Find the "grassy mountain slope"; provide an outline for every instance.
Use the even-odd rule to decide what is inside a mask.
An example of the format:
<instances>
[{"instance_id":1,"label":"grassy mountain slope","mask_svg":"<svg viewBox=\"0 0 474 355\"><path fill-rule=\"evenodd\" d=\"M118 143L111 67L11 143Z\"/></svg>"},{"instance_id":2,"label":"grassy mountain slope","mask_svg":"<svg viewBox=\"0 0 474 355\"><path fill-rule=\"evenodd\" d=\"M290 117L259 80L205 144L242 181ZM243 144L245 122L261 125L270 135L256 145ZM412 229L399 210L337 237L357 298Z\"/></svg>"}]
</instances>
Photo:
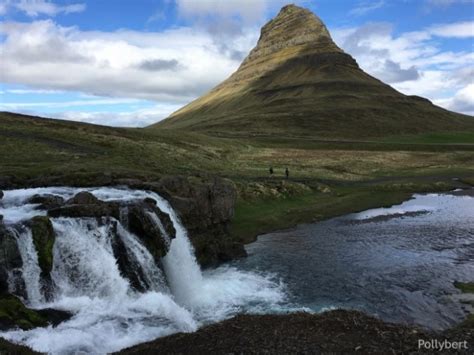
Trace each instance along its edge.
<instances>
[{"instance_id":1,"label":"grassy mountain slope","mask_svg":"<svg viewBox=\"0 0 474 355\"><path fill-rule=\"evenodd\" d=\"M203 132L208 134L224 136L237 136L254 135L358 139L393 135L466 130L474 133L474 118L445 110L420 97L404 95L362 71L354 59L336 46L323 23L309 11L290 4L283 8L277 17L264 26L258 43L234 74L207 94L199 98L171 115L168 119L151 126L153 128L176 129Z\"/></svg>"}]
</instances>

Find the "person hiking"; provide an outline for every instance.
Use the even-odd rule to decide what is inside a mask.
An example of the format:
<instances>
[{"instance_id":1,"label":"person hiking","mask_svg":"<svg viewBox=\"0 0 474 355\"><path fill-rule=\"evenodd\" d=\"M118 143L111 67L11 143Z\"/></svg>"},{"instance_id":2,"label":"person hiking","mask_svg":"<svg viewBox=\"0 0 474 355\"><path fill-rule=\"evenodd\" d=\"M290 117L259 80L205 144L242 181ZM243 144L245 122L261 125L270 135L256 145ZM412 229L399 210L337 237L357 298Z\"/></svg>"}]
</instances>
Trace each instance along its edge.
<instances>
[{"instance_id":1,"label":"person hiking","mask_svg":"<svg viewBox=\"0 0 474 355\"><path fill-rule=\"evenodd\" d=\"M269 169L270 177L272 177L274 172L273 169L273 167L270 167Z\"/></svg>"},{"instance_id":2,"label":"person hiking","mask_svg":"<svg viewBox=\"0 0 474 355\"><path fill-rule=\"evenodd\" d=\"M286 179L289 179L289 170L287 167L285 170Z\"/></svg>"}]
</instances>

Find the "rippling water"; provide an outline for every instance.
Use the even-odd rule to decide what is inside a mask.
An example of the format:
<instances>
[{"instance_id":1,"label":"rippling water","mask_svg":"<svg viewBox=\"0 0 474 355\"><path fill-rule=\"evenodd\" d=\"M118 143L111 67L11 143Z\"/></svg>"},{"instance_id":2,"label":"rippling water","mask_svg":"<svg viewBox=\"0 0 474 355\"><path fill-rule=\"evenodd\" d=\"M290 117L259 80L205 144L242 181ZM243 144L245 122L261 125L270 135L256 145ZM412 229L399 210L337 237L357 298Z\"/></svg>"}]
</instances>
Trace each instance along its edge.
<instances>
[{"instance_id":1,"label":"rippling water","mask_svg":"<svg viewBox=\"0 0 474 355\"><path fill-rule=\"evenodd\" d=\"M474 281L474 197L447 194L417 195L400 205L389 208L376 209L346 216L319 223L302 225L293 229L260 236L258 241L248 246L249 258L233 263L240 269L254 270L259 269L276 273L287 284L292 303L317 311L330 307L358 309L378 316L385 320L418 325L433 329L445 329L466 317L466 308L455 295L460 293L453 285L453 281Z\"/></svg>"}]
</instances>

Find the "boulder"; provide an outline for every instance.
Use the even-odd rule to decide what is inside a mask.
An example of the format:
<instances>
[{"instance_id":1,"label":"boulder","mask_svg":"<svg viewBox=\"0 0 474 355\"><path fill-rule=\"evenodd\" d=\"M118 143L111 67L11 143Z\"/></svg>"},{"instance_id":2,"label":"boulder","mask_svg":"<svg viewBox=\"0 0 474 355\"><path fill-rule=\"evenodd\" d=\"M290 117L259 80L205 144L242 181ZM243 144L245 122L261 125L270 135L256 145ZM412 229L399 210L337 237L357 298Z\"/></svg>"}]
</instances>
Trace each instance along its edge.
<instances>
[{"instance_id":1,"label":"boulder","mask_svg":"<svg viewBox=\"0 0 474 355\"><path fill-rule=\"evenodd\" d=\"M48 215L52 217L70 217L74 218L85 217L92 217L96 218L105 217L113 217L118 219L120 214L120 206L116 203L109 203L99 200L95 196L88 192L80 192L70 199L66 201L65 205L48 210Z\"/></svg>"},{"instance_id":2,"label":"boulder","mask_svg":"<svg viewBox=\"0 0 474 355\"><path fill-rule=\"evenodd\" d=\"M0 198L1 200L4 196L4 193L1 189L0 191Z\"/></svg>"},{"instance_id":3,"label":"boulder","mask_svg":"<svg viewBox=\"0 0 474 355\"><path fill-rule=\"evenodd\" d=\"M37 194L33 196L28 200L28 203L33 204L40 204L39 208L41 209L45 209L47 210L59 207L64 203L64 199L60 196L50 194L46 194L40 195L41 194Z\"/></svg>"},{"instance_id":4,"label":"boulder","mask_svg":"<svg viewBox=\"0 0 474 355\"><path fill-rule=\"evenodd\" d=\"M73 197L66 202L67 205L73 205L77 204L84 205L88 205L92 204L92 205L101 203L103 201L101 201L91 193L86 191L85 191L77 193L77 194Z\"/></svg>"}]
</instances>

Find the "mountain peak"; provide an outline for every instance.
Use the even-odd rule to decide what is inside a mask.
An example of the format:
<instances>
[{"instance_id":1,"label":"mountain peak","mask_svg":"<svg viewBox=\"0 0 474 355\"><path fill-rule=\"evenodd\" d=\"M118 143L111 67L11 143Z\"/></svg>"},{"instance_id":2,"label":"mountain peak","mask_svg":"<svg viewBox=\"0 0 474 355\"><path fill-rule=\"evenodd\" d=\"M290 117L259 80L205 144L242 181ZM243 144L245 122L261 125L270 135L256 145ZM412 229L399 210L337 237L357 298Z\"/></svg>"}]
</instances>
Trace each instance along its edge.
<instances>
[{"instance_id":1,"label":"mountain peak","mask_svg":"<svg viewBox=\"0 0 474 355\"><path fill-rule=\"evenodd\" d=\"M276 54L279 56L283 53L290 55L304 51L319 52L342 52L333 41L328 30L322 21L314 14L310 10L291 4L283 7L275 18L274 18L262 27L260 37L256 46L242 64L243 67L250 62L260 59L264 60L268 60Z\"/></svg>"},{"instance_id":2,"label":"mountain peak","mask_svg":"<svg viewBox=\"0 0 474 355\"><path fill-rule=\"evenodd\" d=\"M177 111L157 125L166 128L183 129L234 136L263 135L273 136L350 138L371 137L419 132L440 131L463 127L474 127L473 121L436 107L427 101L403 95L387 85L365 73L351 56L340 49L333 41L324 23L309 10L293 5L287 5L282 8L276 17L263 27L257 44L235 72L227 79L206 94Z\"/></svg>"}]
</instances>

